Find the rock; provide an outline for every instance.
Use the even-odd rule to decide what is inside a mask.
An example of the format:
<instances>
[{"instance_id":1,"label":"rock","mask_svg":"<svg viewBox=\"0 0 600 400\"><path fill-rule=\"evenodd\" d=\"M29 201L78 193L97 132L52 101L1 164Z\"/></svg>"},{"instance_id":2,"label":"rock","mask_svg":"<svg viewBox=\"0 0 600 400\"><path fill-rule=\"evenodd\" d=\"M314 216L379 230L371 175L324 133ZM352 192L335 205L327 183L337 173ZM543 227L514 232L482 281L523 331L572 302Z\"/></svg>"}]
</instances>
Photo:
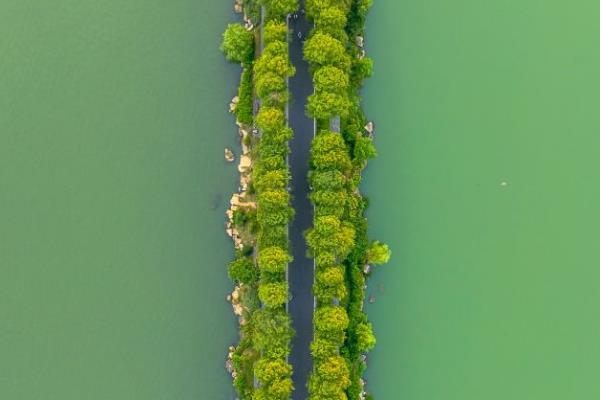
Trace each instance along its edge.
<instances>
[{"instance_id":1,"label":"rock","mask_svg":"<svg viewBox=\"0 0 600 400\"><path fill-rule=\"evenodd\" d=\"M357 36L356 39L356 45L361 48L365 47L364 46L364 38L361 36Z\"/></svg>"},{"instance_id":2,"label":"rock","mask_svg":"<svg viewBox=\"0 0 600 400\"><path fill-rule=\"evenodd\" d=\"M243 8L242 4L241 4L237 2L236 2L234 6L234 12L238 13L242 13L243 12Z\"/></svg>"},{"instance_id":3,"label":"rock","mask_svg":"<svg viewBox=\"0 0 600 400\"><path fill-rule=\"evenodd\" d=\"M249 171L252 165L252 159L247 155L245 154L240 157L240 161L238 167L238 171L241 173L245 173Z\"/></svg>"},{"instance_id":4,"label":"rock","mask_svg":"<svg viewBox=\"0 0 600 400\"><path fill-rule=\"evenodd\" d=\"M370 295L369 299L369 303L375 303L376 299L377 298L373 295Z\"/></svg>"},{"instance_id":5,"label":"rock","mask_svg":"<svg viewBox=\"0 0 600 400\"><path fill-rule=\"evenodd\" d=\"M234 372L233 369L233 364L231 360L229 359L228 359L225 364L225 367L227 371L231 374Z\"/></svg>"},{"instance_id":6,"label":"rock","mask_svg":"<svg viewBox=\"0 0 600 400\"><path fill-rule=\"evenodd\" d=\"M233 237L233 233L232 229L226 229L226 232L229 237Z\"/></svg>"},{"instance_id":7,"label":"rock","mask_svg":"<svg viewBox=\"0 0 600 400\"><path fill-rule=\"evenodd\" d=\"M237 109L238 101L239 103L239 99L237 96L233 98L229 105L229 112L232 113Z\"/></svg>"},{"instance_id":8,"label":"rock","mask_svg":"<svg viewBox=\"0 0 600 400\"><path fill-rule=\"evenodd\" d=\"M370 121L365 125L364 129L370 134L368 135L373 135L374 131L374 123Z\"/></svg>"},{"instance_id":9,"label":"rock","mask_svg":"<svg viewBox=\"0 0 600 400\"><path fill-rule=\"evenodd\" d=\"M364 274L369 274L371 271L371 266L369 264L365 264L363 270Z\"/></svg>"},{"instance_id":10,"label":"rock","mask_svg":"<svg viewBox=\"0 0 600 400\"><path fill-rule=\"evenodd\" d=\"M238 316L242 316L243 312L243 307L239 304L234 304L233 306L233 310L234 314Z\"/></svg>"},{"instance_id":11,"label":"rock","mask_svg":"<svg viewBox=\"0 0 600 400\"><path fill-rule=\"evenodd\" d=\"M235 160L235 156L232 150L226 147L224 152L225 154L225 160L230 163L234 162Z\"/></svg>"}]
</instances>

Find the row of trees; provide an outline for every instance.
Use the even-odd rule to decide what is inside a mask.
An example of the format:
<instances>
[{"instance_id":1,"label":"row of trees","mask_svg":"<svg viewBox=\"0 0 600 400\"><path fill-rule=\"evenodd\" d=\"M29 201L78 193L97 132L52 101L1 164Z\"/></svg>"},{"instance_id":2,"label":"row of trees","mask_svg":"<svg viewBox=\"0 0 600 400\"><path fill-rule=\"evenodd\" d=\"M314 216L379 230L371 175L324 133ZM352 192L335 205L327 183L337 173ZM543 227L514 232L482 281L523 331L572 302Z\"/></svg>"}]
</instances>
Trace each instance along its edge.
<instances>
[{"instance_id":1,"label":"row of trees","mask_svg":"<svg viewBox=\"0 0 600 400\"><path fill-rule=\"evenodd\" d=\"M257 222L259 227L256 262L259 270L258 295L262 308L254 313L253 319L255 327L254 345L261 358L254 366L254 375L258 383L253 395L252 400L288 400L293 390L291 365L287 361L293 331L290 318L285 307L289 298L289 291L286 275L287 266L292 260L289 250L287 226L293 216L288 189L290 175L287 164L288 143L293 134L286 121L285 108L289 98L287 80L296 73L290 61L287 41L289 32L284 17L296 8L298 0L259 0L266 12L266 22L263 28L263 38L264 47L261 55L254 64L254 87L261 106L254 120L261 134L255 158L255 167L253 171L253 183L257 198Z\"/></svg>"},{"instance_id":2,"label":"row of trees","mask_svg":"<svg viewBox=\"0 0 600 400\"><path fill-rule=\"evenodd\" d=\"M255 247L236 252L236 258L229 266L229 276L237 283L239 299L244 308L241 326L241 340L233 353L234 384L242 400L288 400L293 389L291 365L287 363L293 331L290 318L285 307L289 296L285 270L291 259L288 249L287 225L293 214L288 190L289 174L287 164L288 144L293 132L286 126L285 107L289 97L286 80L296 72L289 59L287 39L288 31L284 16L296 9L297 0L244 0L244 10L256 22L260 20L258 11L262 8L265 12L265 23L262 29L263 50L259 58L254 57L257 35L240 24L229 24L224 34L221 48L229 61L241 63L243 70L238 96L239 100L235 111L238 122L249 126L254 125L260 130L260 138L251 139L253 160L252 179L248 191L255 197L256 211L250 214L233 213L234 225L252 223L255 227ZM260 101L260 110L254 115L254 94Z\"/></svg>"},{"instance_id":3,"label":"row of trees","mask_svg":"<svg viewBox=\"0 0 600 400\"><path fill-rule=\"evenodd\" d=\"M310 197L315 206L315 220L306 237L310 252L316 262L316 277L313 290L318 303L314 318L315 339L312 344L312 352L315 362L309 385L311 399L359 399L365 396L361 378L365 368L362 355L375 345L376 340L366 314L362 311L365 295L366 265L387 262L390 254L388 247L380 242L368 242L366 221L364 214L368 201L361 196L358 189L362 170L366 167L368 159L375 157L376 152L371 138L362 134L366 122L360 107L359 89L364 78L372 74L372 61L364 56L356 44L356 35L362 35L362 29L357 29L357 21L363 21L371 0L306 0L306 14L315 22L315 28L304 46L304 57L309 62L313 76L314 93L309 99L307 114L317 120L319 127L329 127L331 118L340 117L341 133L324 130L318 133L313 141L311 149Z\"/></svg>"}]
</instances>

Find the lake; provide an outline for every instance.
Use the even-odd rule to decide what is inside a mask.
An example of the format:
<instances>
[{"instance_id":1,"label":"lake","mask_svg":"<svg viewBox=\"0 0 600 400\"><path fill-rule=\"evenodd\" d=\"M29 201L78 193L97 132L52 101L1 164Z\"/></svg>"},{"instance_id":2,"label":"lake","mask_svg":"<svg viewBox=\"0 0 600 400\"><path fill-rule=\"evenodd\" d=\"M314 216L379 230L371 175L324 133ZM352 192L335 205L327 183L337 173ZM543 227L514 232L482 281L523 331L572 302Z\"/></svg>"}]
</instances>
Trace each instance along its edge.
<instances>
[{"instance_id":1,"label":"lake","mask_svg":"<svg viewBox=\"0 0 600 400\"><path fill-rule=\"evenodd\" d=\"M600 352L598 311L600 307L598 238L600 189L596 175L600 167L599 69L600 3L583 0L569 2L521 0L482 2L469 0L420 2L377 0L368 20L367 49L376 62L374 77L367 82L364 99L368 116L376 121L376 143L381 157L371 163L365 175L364 193L372 199L369 214L370 236L389 242L393 250L392 263L377 270L368 292L377 300L367 307L378 338L378 347L369 355L368 386L378 400L420 400L591 399L600 397Z\"/></svg>"}]
</instances>

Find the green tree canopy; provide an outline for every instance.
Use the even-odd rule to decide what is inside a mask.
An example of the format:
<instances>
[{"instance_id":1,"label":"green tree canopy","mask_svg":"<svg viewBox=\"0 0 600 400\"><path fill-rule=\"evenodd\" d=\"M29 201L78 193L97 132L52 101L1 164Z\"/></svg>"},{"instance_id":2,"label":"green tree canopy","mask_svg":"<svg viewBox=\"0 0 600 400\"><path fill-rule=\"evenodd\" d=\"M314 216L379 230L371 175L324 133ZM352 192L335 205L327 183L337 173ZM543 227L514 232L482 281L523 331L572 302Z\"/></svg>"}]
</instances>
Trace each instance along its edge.
<instances>
[{"instance_id":1,"label":"green tree canopy","mask_svg":"<svg viewBox=\"0 0 600 400\"><path fill-rule=\"evenodd\" d=\"M356 343L357 347L360 352L366 352L370 350L374 347L376 343L376 339L374 335L371 323L366 322L362 322L356 325L354 332L356 336Z\"/></svg>"},{"instance_id":2,"label":"green tree canopy","mask_svg":"<svg viewBox=\"0 0 600 400\"><path fill-rule=\"evenodd\" d=\"M255 266L252 258L248 257L240 257L232 261L229 265L228 272L231 279L238 282L246 284L250 284L255 283L258 279L258 270Z\"/></svg>"},{"instance_id":3,"label":"green tree canopy","mask_svg":"<svg viewBox=\"0 0 600 400\"><path fill-rule=\"evenodd\" d=\"M291 322L288 314L284 310L274 309L260 309L253 312L252 319L255 330L253 338L254 346L256 350L263 353L263 357L270 358L283 358L290 354L289 343L294 333L291 327Z\"/></svg>"},{"instance_id":4,"label":"green tree canopy","mask_svg":"<svg viewBox=\"0 0 600 400\"><path fill-rule=\"evenodd\" d=\"M304 51L304 56L314 69L326 65L332 65L347 72L350 67L350 59L342 42L328 34L320 32L317 32L305 42Z\"/></svg>"},{"instance_id":5,"label":"green tree canopy","mask_svg":"<svg viewBox=\"0 0 600 400\"><path fill-rule=\"evenodd\" d=\"M351 165L350 158L344 141L341 135L332 132L324 131L316 135L311 145L311 165L316 171L331 170L337 170L343 172L350 169Z\"/></svg>"},{"instance_id":6,"label":"green tree canopy","mask_svg":"<svg viewBox=\"0 0 600 400\"><path fill-rule=\"evenodd\" d=\"M315 311L314 320L314 324L316 332L321 332L342 331L348 328L349 320L345 309L343 307L335 306L324 306L319 308Z\"/></svg>"},{"instance_id":7,"label":"green tree canopy","mask_svg":"<svg viewBox=\"0 0 600 400\"><path fill-rule=\"evenodd\" d=\"M266 133L270 133L285 128L285 114L281 109L273 107L261 107L261 108L257 115L256 120L257 126Z\"/></svg>"},{"instance_id":8,"label":"green tree canopy","mask_svg":"<svg viewBox=\"0 0 600 400\"><path fill-rule=\"evenodd\" d=\"M332 36L339 40L344 41L348 39L344 29L347 23L346 13L338 7L328 7L321 10L321 12L315 16L314 20L316 25L316 28Z\"/></svg>"},{"instance_id":9,"label":"green tree canopy","mask_svg":"<svg viewBox=\"0 0 600 400\"><path fill-rule=\"evenodd\" d=\"M280 273L284 272L287 265L292 261L292 257L288 253L287 251L280 247L274 246L269 247L265 248L259 250L258 259L257 261L260 268L265 271L269 273Z\"/></svg>"},{"instance_id":10,"label":"green tree canopy","mask_svg":"<svg viewBox=\"0 0 600 400\"><path fill-rule=\"evenodd\" d=\"M258 295L260 300L266 307L273 308L278 307L284 304L288 301L288 286L287 282L276 282L272 283L263 283L259 285Z\"/></svg>"},{"instance_id":11,"label":"green tree canopy","mask_svg":"<svg viewBox=\"0 0 600 400\"><path fill-rule=\"evenodd\" d=\"M268 15L270 19L275 18L283 18L289 14L295 11L298 7L298 0L259 0L259 3L265 6L267 10Z\"/></svg>"},{"instance_id":12,"label":"green tree canopy","mask_svg":"<svg viewBox=\"0 0 600 400\"><path fill-rule=\"evenodd\" d=\"M263 191L271 189L285 189L287 186L290 178L289 171L286 169L267 171L261 175L255 178L255 188L260 191Z\"/></svg>"},{"instance_id":13,"label":"green tree canopy","mask_svg":"<svg viewBox=\"0 0 600 400\"><path fill-rule=\"evenodd\" d=\"M361 166L365 164L368 160L377 156L377 152L375 147L371 138L363 136L362 134L357 134L357 135L354 147L354 160Z\"/></svg>"},{"instance_id":14,"label":"green tree canopy","mask_svg":"<svg viewBox=\"0 0 600 400\"><path fill-rule=\"evenodd\" d=\"M346 178L344 176L340 171L336 170L332 170L328 171L313 171L310 176L310 182L313 190L341 190L344 186L346 182Z\"/></svg>"},{"instance_id":15,"label":"green tree canopy","mask_svg":"<svg viewBox=\"0 0 600 400\"><path fill-rule=\"evenodd\" d=\"M292 367L283 359L269 359L261 358L255 365L254 370L255 376L262 384L268 384L279 379L292 377Z\"/></svg>"},{"instance_id":16,"label":"green tree canopy","mask_svg":"<svg viewBox=\"0 0 600 400\"><path fill-rule=\"evenodd\" d=\"M347 73L340 69L334 66L325 66L316 70L313 76L313 81L316 92L322 91L346 94L349 87L349 78Z\"/></svg>"},{"instance_id":17,"label":"green tree canopy","mask_svg":"<svg viewBox=\"0 0 600 400\"><path fill-rule=\"evenodd\" d=\"M338 348L337 344L329 340L322 338L316 338L311 344L311 353L314 359L322 359L330 357L338 352Z\"/></svg>"},{"instance_id":18,"label":"green tree canopy","mask_svg":"<svg viewBox=\"0 0 600 400\"><path fill-rule=\"evenodd\" d=\"M387 244L384 244L378 241L373 241L370 246L367 252L367 262L371 264L384 264L388 262L391 256L391 252Z\"/></svg>"},{"instance_id":19,"label":"green tree canopy","mask_svg":"<svg viewBox=\"0 0 600 400\"><path fill-rule=\"evenodd\" d=\"M328 267L317 271L316 276L316 282L314 286L314 294L320 302L329 303L334 299L343 300L346 296L347 290L346 292L345 279L343 269L339 266L334 266L332 267Z\"/></svg>"},{"instance_id":20,"label":"green tree canopy","mask_svg":"<svg viewBox=\"0 0 600 400\"><path fill-rule=\"evenodd\" d=\"M223 41L221 45L221 49L229 61L244 63L250 62L252 58L254 50L254 37L253 33L245 29L243 25L239 24L229 24L223 35Z\"/></svg>"},{"instance_id":21,"label":"green tree canopy","mask_svg":"<svg viewBox=\"0 0 600 400\"><path fill-rule=\"evenodd\" d=\"M276 41L282 42L286 42L288 33L287 25L283 22L279 21L273 21L273 20L266 23L263 33L264 37L264 41L266 45Z\"/></svg>"}]
</instances>

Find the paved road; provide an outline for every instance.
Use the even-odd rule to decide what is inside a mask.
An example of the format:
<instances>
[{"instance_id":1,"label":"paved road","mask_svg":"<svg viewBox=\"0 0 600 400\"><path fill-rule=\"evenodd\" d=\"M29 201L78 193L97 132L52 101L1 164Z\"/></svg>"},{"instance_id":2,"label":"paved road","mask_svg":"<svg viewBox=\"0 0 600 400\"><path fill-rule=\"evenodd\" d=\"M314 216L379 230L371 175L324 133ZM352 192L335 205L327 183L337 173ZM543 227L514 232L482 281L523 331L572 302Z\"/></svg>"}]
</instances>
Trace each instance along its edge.
<instances>
[{"instance_id":1,"label":"paved road","mask_svg":"<svg viewBox=\"0 0 600 400\"><path fill-rule=\"evenodd\" d=\"M306 244L302 233L312 225L313 215L313 208L307 196L309 191L307 179L310 142L313 137L313 120L305 116L305 107L308 97L313 91L312 82L307 63L303 60L302 53L303 40L313 26L299 13L297 18L291 17L290 26L292 33L292 40L290 44L290 52L291 60L297 71L295 76L289 82L291 97L289 109L289 123L294 132L294 138L290 141L291 153L289 159L292 181L293 206L297 215L290 225L290 239L294 261L290 264L288 276L292 298L289 304L289 309L296 333L292 343L292 352L290 358L294 371L293 377L295 389L293 400L306 400L308 396L306 385L312 366L310 351L313 330L312 325L313 301L312 291L313 277L313 260L306 258ZM302 38L297 37L300 31Z\"/></svg>"}]
</instances>

